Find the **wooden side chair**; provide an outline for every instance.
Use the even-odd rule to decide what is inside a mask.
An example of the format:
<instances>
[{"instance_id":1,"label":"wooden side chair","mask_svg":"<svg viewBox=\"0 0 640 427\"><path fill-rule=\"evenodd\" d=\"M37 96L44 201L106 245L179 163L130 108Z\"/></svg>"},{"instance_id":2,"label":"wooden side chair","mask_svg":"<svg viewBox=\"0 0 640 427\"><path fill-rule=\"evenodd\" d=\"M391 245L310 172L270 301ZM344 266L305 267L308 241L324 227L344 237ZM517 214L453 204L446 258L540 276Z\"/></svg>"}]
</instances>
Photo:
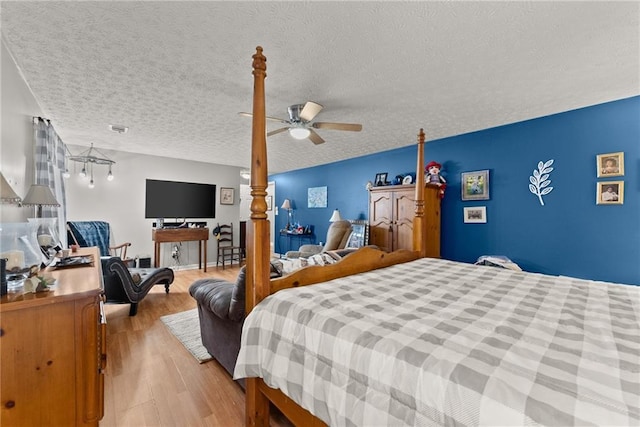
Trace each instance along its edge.
<instances>
[{"instance_id":1,"label":"wooden side chair","mask_svg":"<svg viewBox=\"0 0 640 427\"><path fill-rule=\"evenodd\" d=\"M217 240L217 258L216 265L217 267L221 261L224 270L227 261L230 265L236 259L240 265L244 260L244 251L242 247L234 245L233 234L233 224L223 224L218 226L212 231Z\"/></svg>"}]
</instances>

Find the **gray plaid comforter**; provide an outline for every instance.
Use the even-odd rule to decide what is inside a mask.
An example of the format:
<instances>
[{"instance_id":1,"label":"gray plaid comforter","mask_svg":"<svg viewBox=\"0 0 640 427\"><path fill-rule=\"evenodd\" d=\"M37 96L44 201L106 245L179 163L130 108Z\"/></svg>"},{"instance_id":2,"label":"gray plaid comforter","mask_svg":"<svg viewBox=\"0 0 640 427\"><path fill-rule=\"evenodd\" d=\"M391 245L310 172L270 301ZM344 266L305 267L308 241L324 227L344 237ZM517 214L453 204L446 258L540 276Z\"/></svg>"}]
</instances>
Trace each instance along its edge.
<instances>
[{"instance_id":1,"label":"gray plaid comforter","mask_svg":"<svg viewBox=\"0 0 640 427\"><path fill-rule=\"evenodd\" d=\"M262 301L245 320L235 378L261 376L269 386L280 390L331 426L424 425L509 425L605 425L640 426L640 287L542 275L433 259L419 260L311 286L281 291Z\"/></svg>"}]
</instances>

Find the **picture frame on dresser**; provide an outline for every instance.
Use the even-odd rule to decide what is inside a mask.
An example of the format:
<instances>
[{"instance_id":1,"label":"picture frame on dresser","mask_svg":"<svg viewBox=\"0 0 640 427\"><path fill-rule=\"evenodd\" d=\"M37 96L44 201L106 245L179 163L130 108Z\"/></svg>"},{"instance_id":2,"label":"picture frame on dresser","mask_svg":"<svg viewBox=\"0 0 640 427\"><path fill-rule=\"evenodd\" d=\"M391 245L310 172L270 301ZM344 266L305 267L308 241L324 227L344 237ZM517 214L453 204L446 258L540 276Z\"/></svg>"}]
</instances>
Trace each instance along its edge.
<instances>
[{"instance_id":1,"label":"picture frame on dresser","mask_svg":"<svg viewBox=\"0 0 640 427\"><path fill-rule=\"evenodd\" d=\"M375 176L374 186L385 186L387 182L387 178L388 174L387 172L383 173L377 173Z\"/></svg>"}]
</instances>

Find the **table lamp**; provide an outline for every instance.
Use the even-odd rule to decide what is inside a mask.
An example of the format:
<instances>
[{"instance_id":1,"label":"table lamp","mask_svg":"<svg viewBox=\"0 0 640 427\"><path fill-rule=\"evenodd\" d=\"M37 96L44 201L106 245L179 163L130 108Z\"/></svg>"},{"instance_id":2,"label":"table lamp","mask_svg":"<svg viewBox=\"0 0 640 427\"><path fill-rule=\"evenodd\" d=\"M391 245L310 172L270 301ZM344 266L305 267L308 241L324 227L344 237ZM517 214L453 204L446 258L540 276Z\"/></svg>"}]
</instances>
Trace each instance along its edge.
<instances>
[{"instance_id":1,"label":"table lamp","mask_svg":"<svg viewBox=\"0 0 640 427\"><path fill-rule=\"evenodd\" d=\"M50 188L45 185L39 185L34 184L30 188L23 201L23 206L36 206L36 218L42 218L42 206L60 206Z\"/></svg>"},{"instance_id":2,"label":"table lamp","mask_svg":"<svg viewBox=\"0 0 640 427\"><path fill-rule=\"evenodd\" d=\"M286 226L285 230L290 230L292 225L292 208L291 203L289 199L285 199L281 207L283 209L287 210L288 213L288 217Z\"/></svg>"}]
</instances>

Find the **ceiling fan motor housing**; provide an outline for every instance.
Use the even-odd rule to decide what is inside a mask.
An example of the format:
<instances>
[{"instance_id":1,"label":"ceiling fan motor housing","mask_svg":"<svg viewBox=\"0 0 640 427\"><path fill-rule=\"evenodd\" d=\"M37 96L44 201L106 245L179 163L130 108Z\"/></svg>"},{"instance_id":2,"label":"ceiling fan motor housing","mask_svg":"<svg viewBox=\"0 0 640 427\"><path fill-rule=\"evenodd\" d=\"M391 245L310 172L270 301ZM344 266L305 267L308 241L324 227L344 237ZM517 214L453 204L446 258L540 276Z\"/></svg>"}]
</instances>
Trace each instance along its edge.
<instances>
[{"instance_id":1,"label":"ceiling fan motor housing","mask_svg":"<svg viewBox=\"0 0 640 427\"><path fill-rule=\"evenodd\" d=\"M288 107L288 113L291 121L294 122L301 122L300 115L301 112L304 107L304 104L296 104Z\"/></svg>"}]
</instances>

